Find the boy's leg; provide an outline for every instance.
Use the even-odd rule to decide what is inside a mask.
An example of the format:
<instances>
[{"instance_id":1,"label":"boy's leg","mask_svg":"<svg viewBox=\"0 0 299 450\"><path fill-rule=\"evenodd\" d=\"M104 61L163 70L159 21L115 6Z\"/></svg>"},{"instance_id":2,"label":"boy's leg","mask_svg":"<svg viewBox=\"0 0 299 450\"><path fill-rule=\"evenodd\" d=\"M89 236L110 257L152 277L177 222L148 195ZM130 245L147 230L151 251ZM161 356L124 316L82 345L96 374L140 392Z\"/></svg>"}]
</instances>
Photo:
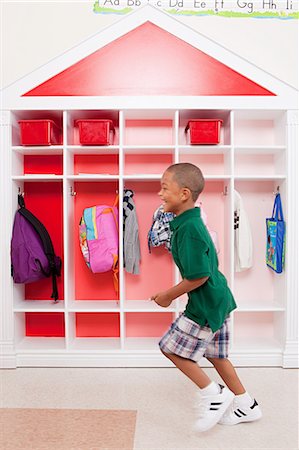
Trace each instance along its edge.
<instances>
[{"instance_id":1,"label":"boy's leg","mask_svg":"<svg viewBox=\"0 0 299 450\"><path fill-rule=\"evenodd\" d=\"M236 395L240 395L245 393L246 391L239 378L234 367L230 361L226 358L212 358L206 357L212 364L215 368L218 373L230 390Z\"/></svg>"},{"instance_id":2,"label":"boy's leg","mask_svg":"<svg viewBox=\"0 0 299 450\"><path fill-rule=\"evenodd\" d=\"M180 370L192 381L201 389L203 389L208 386L211 382L210 378L206 375L204 371L197 365L197 363L191 360L181 357L180 356L162 351L165 356L172 361L175 366Z\"/></svg>"},{"instance_id":3,"label":"boy's leg","mask_svg":"<svg viewBox=\"0 0 299 450\"><path fill-rule=\"evenodd\" d=\"M229 359L223 358L224 359L207 357L207 358L213 365L220 376L231 391L234 392L235 396L234 400L231 406L220 420L219 423L226 425L233 425L244 422L249 422L257 420L262 417L262 412L257 402L247 393L238 376L235 369Z\"/></svg>"}]
</instances>

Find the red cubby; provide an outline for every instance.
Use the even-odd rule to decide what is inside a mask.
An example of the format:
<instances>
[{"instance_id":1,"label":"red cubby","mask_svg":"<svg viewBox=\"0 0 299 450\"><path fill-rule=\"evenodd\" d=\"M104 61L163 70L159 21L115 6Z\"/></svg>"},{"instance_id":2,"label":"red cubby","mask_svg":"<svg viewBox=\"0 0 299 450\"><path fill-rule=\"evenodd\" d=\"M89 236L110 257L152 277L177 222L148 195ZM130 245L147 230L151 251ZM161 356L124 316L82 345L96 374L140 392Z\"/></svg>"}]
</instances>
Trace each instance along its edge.
<instances>
[{"instance_id":1,"label":"red cubby","mask_svg":"<svg viewBox=\"0 0 299 450\"><path fill-rule=\"evenodd\" d=\"M85 312L80 313L76 313L76 337L120 337L120 319L118 313L113 313L107 312L103 313Z\"/></svg>"},{"instance_id":2,"label":"red cubby","mask_svg":"<svg viewBox=\"0 0 299 450\"><path fill-rule=\"evenodd\" d=\"M75 276L75 298L78 300L114 300L119 298L114 288L113 281L113 275L112 271L101 273L92 273L84 261L79 244L79 222L85 208L101 204L113 205L118 191L118 182L75 182L74 189L76 193L74 208L74 225L73 234L76 241L74 244L75 256L74 264Z\"/></svg>"},{"instance_id":3,"label":"red cubby","mask_svg":"<svg viewBox=\"0 0 299 450\"><path fill-rule=\"evenodd\" d=\"M31 337L65 337L65 332L64 313L54 312L49 313L47 312L26 312L25 315L25 322L26 336Z\"/></svg>"},{"instance_id":4,"label":"red cubby","mask_svg":"<svg viewBox=\"0 0 299 450\"><path fill-rule=\"evenodd\" d=\"M63 259L63 207L62 182L25 182L24 187L26 208L28 208L44 225L47 229L53 242L55 253ZM25 298L35 300L49 300L52 292L52 278L46 278L34 283L25 284ZM64 297L63 267L61 276L57 278L59 297L61 301Z\"/></svg>"}]
</instances>

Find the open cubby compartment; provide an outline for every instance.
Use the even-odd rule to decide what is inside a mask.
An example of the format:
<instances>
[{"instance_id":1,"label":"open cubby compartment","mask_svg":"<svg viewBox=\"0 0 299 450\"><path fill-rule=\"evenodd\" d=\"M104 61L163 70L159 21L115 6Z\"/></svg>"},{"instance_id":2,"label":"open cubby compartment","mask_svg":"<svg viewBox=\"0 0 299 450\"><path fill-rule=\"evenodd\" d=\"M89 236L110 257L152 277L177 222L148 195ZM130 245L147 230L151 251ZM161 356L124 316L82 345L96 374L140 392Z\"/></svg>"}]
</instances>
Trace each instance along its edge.
<instances>
[{"instance_id":1,"label":"open cubby compartment","mask_svg":"<svg viewBox=\"0 0 299 450\"><path fill-rule=\"evenodd\" d=\"M12 146L21 146L22 144L21 139L20 126L18 122L20 120L53 120L60 130L62 137L63 131L63 112L55 110L19 110L17 111L12 111L11 115L12 131ZM24 152L29 151L30 148L34 152L39 152L39 146L33 146L29 146L24 147ZM53 146L40 146L44 151L55 151L55 148L60 146L55 145Z\"/></svg>"},{"instance_id":2,"label":"open cubby compartment","mask_svg":"<svg viewBox=\"0 0 299 450\"><path fill-rule=\"evenodd\" d=\"M282 147L286 145L286 113L278 111L253 110L251 111L234 111L234 143L235 147L239 146L246 147L255 146L258 148L262 146L267 147Z\"/></svg>"},{"instance_id":3,"label":"open cubby compartment","mask_svg":"<svg viewBox=\"0 0 299 450\"><path fill-rule=\"evenodd\" d=\"M174 163L174 148L165 149L161 148L153 148L149 150L140 148L134 149L124 149L124 175L137 175L143 174L148 175L153 174L159 176L161 176L168 167Z\"/></svg>"},{"instance_id":4,"label":"open cubby compartment","mask_svg":"<svg viewBox=\"0 0 299 450\"><path fill-rule=\"evenodd\" d=\"M41 350L50 351L64 350L66 346L65 339L65 318L63 312L16 312L14 316L15 320L14 326L15 330L15 344L17 351L43 351Z\"/></svg>"},{"instance_id":5,"label":"open cubby compartment","mask_svg":"<svg viewBox=\"0 0 299 450\"><path fill-rule=\"evenodd\" d=\"M114 147L91 147L87 148L85 147L81 149L78 147L68 147L66 155L66 171L67 175L84 176L92 175L93 176L118 176L119 172L119 149Z\"/></svg>"},{"instance_id":6,"label":"open cubby compartment","mask_svg":"<svg viewBox=\"0 0 299 450\"><path fill-rule=\"evenodd\" d=\"M128 308L136 306L141 302L142 308L152 307L148 299L157 292L164 290L170 287L174 284L174 266L172 262L171 254L163 246L154 248L149 252L147 235L152 224L153 212L160 206L161 201L157 194L160 189L160 181L144 180L138 181L126 181L126 188L133 191L139 230L140 248L141 253L140 272L138 275L132 274L125 271L124 278L124 286L125 304Z\"/></svg>"},{"instance_id":7,"label":"open cubby compartment","mask_svg":"<svg viewBox=\"0 0 299 450\"><path fill-rule=\"evenodd\" d=\"M179 119L178 138L178 142L180 146L190 146L189 133L185 131L189 121L193 119L210 119L214 120L219 119L223 121L221 125L220 134L220 143L216 145L221 146L226 146L231 144L231 118L230 111L222 110L183 110L179 111ZM192 145L192 147L201 149L202 145ZM208 148L213 148L215 145L209 145Z\"/></svg>"},{"instance_id":8,"label":"open cubby compartment","mask_svg":"<svg viewBox=\"0 0 299 450\"><path fill-rule=\"evenodd\" d=\"M282 351L285 329L285 313L279 311L273 312L269 311L261 312L242 312L236 311L233 315L233 321L234 325L233 330L232 351L245 351L257 353L265 351Z\"/></svg>"},{"instance_id":9,"label":"open cubby compartment","mask_svg":"<svg viewBox=\"0 0 299 450\"><path fill-rule=\"evenodd\" d=\"M191 147L181 147L179 151L179 163L188 162L194 164L200 168L204 176L204 177L215 176L230 176L232 172L232 155L231 151L229 147L217 146L196 146L196 148Z\"/></svg>"},{"instance_id":10,"label":"open cubby compartment","mask_svg":"<svg viewBox=\"0 0 299 450\"><path fill-rule=\"evenodd\" d=\"M78 300L81 305L83 301L93 301L95 308L101 301L112 302L111 305L115 305L119 298L114 288L113 281L113 271L102 273L93 273L86 264L80 248L79 237L79 225L84 209L94 206L104 204L110 206L114 204L119 190L118 181L93 180L91 181L78 181L68 180L66 192L66 206L65 225L67 232L68 240L67 247L68 251L67 260L68 279L67 294L68 301L74 306Z\"/></svg>"},{"instance_id":11,"label":"open cubby compartment","mask_svg":"<svg viewBox=\"0 0 299 450\"><path fill-rule=\"evenodd\" d=\"M125 314L125 350L149 350L158 351L158 343L163 334L168 330L171 324L175 319L175 313L166 311L167 312L129 312Z\"/></svg>"},{"instance_id":12,"label":"open cubby compartment","mask_svg":"<svg viewBox=\"0 0 299 450\"><path fill-rule=\"evenodd\" d=\"M13 211L17 211L18 207L18 193L23 193L26 208L32 212L45 226L51 238L56 255L61 257L62 261L62 267L61 276L57 278L57 283L59 295L59 300L64 300L64 277L63 262L64 258L63 249L63 206L62 181L55 180L39 181L23 181L19 180L12 183L12 199ZM30 300L30 305L36 304L36 306L41 305L41 301L47 305L54 302L51 300L52 288L52 277L45 278L33 283L24 284L14 284L14 304L19 306L26 305ZM50 306L57 308L54 304Z\"/></svg>"},{"instance_id":13,"label":"open cubby compartment","mask_svg":"<svg viewBox=\"0 0 299 450\"><path fill-rule=\"evenodd\" d=\"M119 110L74 110L72 111L67 111L67 146L79 146L83 149L86 149L86 154L91 149L96 147L101 149L105 148L110 149L111 147L118 146L120 138L119 135ZM112 144L108 146L96 145L86 145L82 146L80 143L79 134L79 128L75 122L80 119L85 120L92 119L107 120L112 120L114 125L115 132L112 138Z\"/></svg>"},{"instance_id":14,"label":"open cubby compartment","mask_svg":"<svg viewBox=\"0 0 299 450\"><path fill-rule=\"evenodd\" d=\"M57 151L52 152L51 150L47 150L46 155L41 148L35 151L27 148L19 148L12 151L12 176L35 175L55 176L59 176L63 175L63 162L62 149Z\"/></svg>"},{"instance_id":15,"label":"open cubby compartment","mask_svg":"<svg viewBox=\"0 0 299 450\"><path fill-rule=\"evenodd\" d=\"M235 181L235 188L241 196L244 208L247 214L251 230L253 250L253 265L250 269L240 272L235 272L234 277L234 294L239 307L246 309L275 309L285 307L286 279L286 275L284 271L280 274L276 273L266 265L266 218L271 218L275 194L278 188L281 195L284 217L287 228L286 183L284 180L256 180L248 181L244 180ZM253 289L254 285L258 289Z\"/></svg>"},{"instance_id":16,"label":"open cubby compartment","mask_svg":"<svg viewBox=\"0 0 299 450\"><path fill-rule=\"evenodd\" d=\"M124 137L123 144L126 146L149 146L156 147L163 146L170 147L175 144L175 114L173 111L161 110L137 110L139 111L132 110L124 112Z\"/></svg>"},{"instance_id":17,"label":"open cubby compartment","mask_svg":"<svg viewBox=\"0 0 299 450\"><path fill-rule=\"evenodd\" d=\"M250 147L236 147L234 155L234 168L236 176L285 176L286 172L286 147L266 147L262 146Z\"/></svg>"},{"instance_id":18,"label":"open cubby compartment","mask_svg":"<svg viewBox=\"0 0 299 450\"><path fill-rule=\"evenodd\" d=\"M119 351L121 347L120 330L120 314L116 312L86 312L73 312L69 314L69 339L70 349L73 349L85 351L112 351L114 350Z\"/></svg>"}]
</instances>

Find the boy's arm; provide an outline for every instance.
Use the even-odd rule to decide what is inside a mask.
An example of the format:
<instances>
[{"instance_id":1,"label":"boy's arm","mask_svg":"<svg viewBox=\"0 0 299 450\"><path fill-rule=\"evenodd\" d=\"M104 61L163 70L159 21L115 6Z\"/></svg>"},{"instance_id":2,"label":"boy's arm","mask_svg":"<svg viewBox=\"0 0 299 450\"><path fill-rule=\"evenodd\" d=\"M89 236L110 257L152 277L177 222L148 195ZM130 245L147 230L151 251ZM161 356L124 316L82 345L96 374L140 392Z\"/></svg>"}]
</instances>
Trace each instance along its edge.
<instances>
[{"instance_id":1,"label":"boy's arm","mask_svg":"<svg viewBox=\"0 0 299 450\"><path fill-rule=\"evenodd\" d=\"M192 280L184 279L181 282L167 290L156 294L151 297L151 300L153 300L162 307L167 307L171 304L174 299L197 288L202 285L207 281L209 277L205 277L196 279Z\"/></svg>"}]
</instances>

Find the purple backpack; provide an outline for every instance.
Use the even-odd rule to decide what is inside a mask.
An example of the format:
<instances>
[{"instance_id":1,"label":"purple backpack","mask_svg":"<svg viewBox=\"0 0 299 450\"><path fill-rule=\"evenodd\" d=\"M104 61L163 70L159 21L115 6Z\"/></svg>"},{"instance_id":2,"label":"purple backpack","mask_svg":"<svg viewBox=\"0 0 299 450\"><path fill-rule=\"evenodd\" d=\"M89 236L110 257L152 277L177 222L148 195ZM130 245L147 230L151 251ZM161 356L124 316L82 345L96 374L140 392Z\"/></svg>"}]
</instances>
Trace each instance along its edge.
<instances>
[{"instance_id":1,"label":"purple backpack","mask_svg":"<svg viewBox=\"0 0 299 450\"><path fill-rule=\"evenodd\" d=\"M51 297L56 302L58 299L58 293L56 276L60 276L61 268L61 258L55 255L54 248L48 232L44 226L30 211L25 208L25 203L22 195L18 195L18 200L19 208L15 215L12 234L11 245L11 266L13 279L15 283L30 283L52 276L52 287L53 291Z\"/></svg>"}]
</instances>

